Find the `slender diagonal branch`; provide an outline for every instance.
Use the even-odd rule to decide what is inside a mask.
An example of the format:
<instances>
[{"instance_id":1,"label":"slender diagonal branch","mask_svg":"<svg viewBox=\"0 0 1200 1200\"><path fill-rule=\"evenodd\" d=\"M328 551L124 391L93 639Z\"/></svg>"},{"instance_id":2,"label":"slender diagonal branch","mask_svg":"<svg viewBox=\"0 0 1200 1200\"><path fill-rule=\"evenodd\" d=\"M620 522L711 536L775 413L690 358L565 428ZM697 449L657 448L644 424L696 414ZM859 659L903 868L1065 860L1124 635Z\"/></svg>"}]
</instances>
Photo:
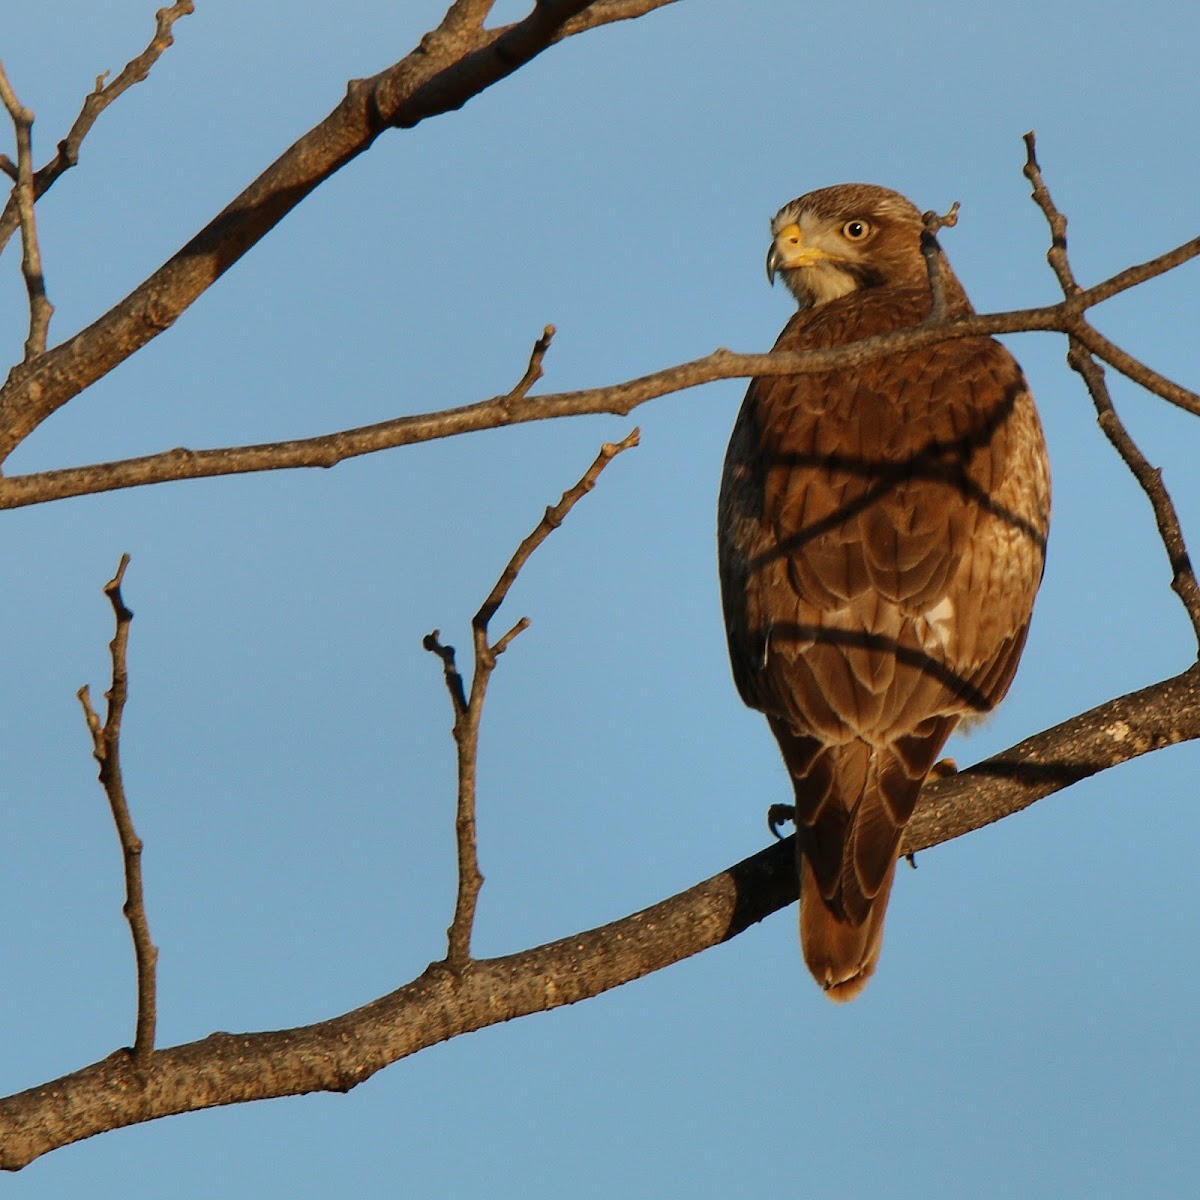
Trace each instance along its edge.
<instances>
[{"instance_id":1,"label":"slender diagonal branch","mask_svg":"<svg viewBox=\"0 0 1200 1200\"><path fill-rule=\"evenodd\" d=\"M638 444L639 431L635 428L622 442L603 445L599 454L577 483L563 494L559 502L547 508L536 528L522 541L473 619L472 627L475 664L468 698L452 647L443 644L437 629L423 640L424 648L440 656L455 713L453 732L457 749L458 783L456 813L456 832L458 879L454 918L448 930L447 965L457 973L463 972L471 961L471 941L479 894L484 880L479 867L477 839L477 777L479 733L488 686L499 657L530 622L523 617L495 642L491 642L490 624L531 555L565 519L577 502L593 488L603 470L617 455ZM541 370L540 365L554 331L548 326L542 338L535 344L527 373L515 390L528 389Z\"/></svg>"},{"instance_id":2,"label":"slender diagonal branch","mask_svg":"<svg viewBox=\"0 0 1200 1200\"><path fill-rule=\"evenodd\" d=\"M154 65L173 41L172 29L177 20L194 12L193 0L177 0L175 4L157 11L155 33L147 47L127 64L116 77L108 82L106 73L97 78L94 90L87 96L79 113L67 134L58 144L56 155L33 175L34 199L40 199L63 173L77 165L81 146L100 114L122 94L146 78ZM0 214L0 253L21 223L14 197L10 199Z\"/></svg>"},{"instance_id":3,"label":"slender diagonal branch","mask_svg":"<svg viewBox=\"0 0 1200 1200\"><path fill-rule=\"evenodd\" d=\"M1153 394L1194 415L1200 415L1200 396L1149 367L1107 338L1088 322L1079 320L1068 335L1114 369Z\"/></svg>"},{"instance_id":4,"label":"slender diagonal branch","mask_svg":"<svg viewBox=\"0 0 1200 1200\"><path fill-rule=\"evenodd\" d=\"M32 159L32 140L33 112L22 105L15 94L2 63L0 63L0 97L14 124L17 147L17 173L13 196L19 217L22 239L22 271L27 289L30 317L24 359L27 364L42 354L46 349L49 325L54 309L47 296L37 230Z\"/></svg>"},{"instance_id":5,"label":"slender diagonal branch","mask_svg":"<svg viewBox=\"0 0 1200 1200\"><path fill-rule=\"evenodd\" d=\"M1157 527L1172 569L1172 586L1188 614L1197 642L1197 653L1200 658L1200 591L1177 512L1163 480L1161 469L1152 467L1141 451L1116 412L1102 369L1083 345L1072 338L1067 361L1083 378L1096 409L1100 427L1144 491L1152 506Z\"/></svg>"},{"instance_id":6,"label":"slender diagonal branch","mask_svg":"<svg viewBox=\"0 0 1200 1200\"><path fill-rule=\"evenodd\" d=\"M1177 512L1159 470L1151 466L1121 420L1113 404L1103 370L1096 362L1084 334L1093 328L1081 319L1080 326L1069 336L1068 363L1082 378L1093 401L1100 427L1145 493L1152 507L1158 531L1172 569L1172 586L1187 613L1197 640L1197 653L1200 658L1200 591ZM1033 186L1033 198L1051 227L1051 244L1046 256L1067 298L1082 293L1069 262L1067 247L1067 218L1055 204L1043 177L1036 155L1036 140L1034 132L1025 134L1027 157L1024 173ZM1121 273L1138 279L1138 271Z\"/></svg>"},{"instance_id":7,"label":"slender diagonal branch","mask_svg":"<svg viewBox=\"0 0 1200 1200\"><path fill-rule=\"evenodd\" d=\"M126 896L123 910L130 927L136 960L138 1005L133 1055L137 1064L146 1065L154 1051L157 1006L156 993L157 950L152 940L145 905L142 872L143 844L136 831L126 797L120 762L121 725L128 696L127 646L133 614L124 603L121 588L130 557L126 553L121 559L117 572L104 589L112 606L117 628L110 646L112 665L111 687L105 694L107 709L103 724L91 703L90 689L85 685L78 693L93 743L93 755L99 765L99 778L109 802L123 852Z\"/></svg>"}]
</instances>

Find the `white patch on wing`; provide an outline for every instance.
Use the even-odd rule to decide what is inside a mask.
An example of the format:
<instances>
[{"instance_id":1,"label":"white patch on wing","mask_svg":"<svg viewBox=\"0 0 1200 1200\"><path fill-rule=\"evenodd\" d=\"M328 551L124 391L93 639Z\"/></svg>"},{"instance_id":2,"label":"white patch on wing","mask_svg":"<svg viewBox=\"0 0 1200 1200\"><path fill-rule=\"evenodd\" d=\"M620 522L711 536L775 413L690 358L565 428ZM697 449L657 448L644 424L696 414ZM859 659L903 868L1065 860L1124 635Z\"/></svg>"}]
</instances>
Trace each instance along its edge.
<instances>
[{"instance_id":1,"label":"white patch on wing","mask_svg":"<svg viewBox=\"0 0 1200 1200\"><path fill-rule=\"evenodd\" d=\"M926 611L924 615L930 635L942 648L948 644L952 631L952 626L955 616L954 607L949 597L944 597L937 605Z\"/></svg>"}]
</instances>

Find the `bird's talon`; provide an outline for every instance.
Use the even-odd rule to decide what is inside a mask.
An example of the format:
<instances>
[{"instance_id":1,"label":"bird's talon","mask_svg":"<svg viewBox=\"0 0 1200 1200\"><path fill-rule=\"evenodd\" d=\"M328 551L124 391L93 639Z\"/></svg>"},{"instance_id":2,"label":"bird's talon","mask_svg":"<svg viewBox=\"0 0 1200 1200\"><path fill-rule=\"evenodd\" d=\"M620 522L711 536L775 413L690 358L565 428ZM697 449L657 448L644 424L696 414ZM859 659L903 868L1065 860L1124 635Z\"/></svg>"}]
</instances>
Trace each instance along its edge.
<instances>
[{"instance_id":1,"label":"bird's talon","mask_svg":"<svg viewBox=\"0 0 1200 1200\"><path fill-rule=\"evenodd\" d=\"M795 821L795 807L791 805L779 804L772 804L767 810L767 820L768 828L776 839L782 840L783 836L778 829L781 824Z\"/></svg>"}]
</instances>

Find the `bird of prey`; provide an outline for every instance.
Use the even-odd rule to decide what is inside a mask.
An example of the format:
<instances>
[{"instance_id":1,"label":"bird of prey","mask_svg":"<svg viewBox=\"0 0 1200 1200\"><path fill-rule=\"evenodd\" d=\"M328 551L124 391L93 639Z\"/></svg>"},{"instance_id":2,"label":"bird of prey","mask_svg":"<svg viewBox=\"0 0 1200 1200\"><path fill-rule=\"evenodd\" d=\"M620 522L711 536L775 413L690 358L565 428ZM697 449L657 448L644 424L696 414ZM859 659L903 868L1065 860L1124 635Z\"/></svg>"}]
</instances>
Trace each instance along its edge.
<instances>
[{"instance_id":1,"label":"bird of prey","mask_svg":"<svg viewBox=\"0 0 1200 1200\"><path fill-rule=\"evenodd\" d=\"M985 716L1007 693L1023 648L1043 567L1050 506L1049 468L1040 421L1022 370L1007 350L993 339L972 336L827 369L751 381L726 456L719 502L719 558L724 613L734 678L744 703L765 713L794 786L801 941L808 968L830 998L843 1002L859 995L877 966L887 905L905 825L947 738L960 720ZM775 343L778 351L826 350L919 325L933 313L936 277L946 318L974 311L914 204L894 191L874 185L849 184L813 191L786 205L773 219L767 277L780 274L800 305Z\"/></svg>"}]
</instances>

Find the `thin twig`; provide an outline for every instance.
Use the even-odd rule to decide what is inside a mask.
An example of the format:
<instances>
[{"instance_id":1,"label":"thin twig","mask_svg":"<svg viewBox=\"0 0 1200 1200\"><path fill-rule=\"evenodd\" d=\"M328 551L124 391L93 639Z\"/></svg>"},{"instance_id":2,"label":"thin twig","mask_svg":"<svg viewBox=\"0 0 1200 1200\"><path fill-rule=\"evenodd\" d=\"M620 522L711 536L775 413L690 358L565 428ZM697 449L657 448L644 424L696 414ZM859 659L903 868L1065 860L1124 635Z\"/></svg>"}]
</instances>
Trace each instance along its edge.
<instances>
[{"instance_id":1,"label":"thin twig","mask_svg":"<svg viewBox=\"0 0 1200 1200\"><path fill-rule=\"evenodd\" d=\"M24 362L28 363L46 351L49 323L54 310L47 296L37 232L32 157L32 129L35 114L20 103L0 62L0 98L13 121L17 145L17 176L13 194L18 211L22 236L22 270L26 285L30 310L29 331L25 344Z\"/></svg>"},{"instance_id":2,"label":"thin twig","mask_svg":"<svg viewBox=\"0 0 1200 1200\"><path fill-rule=\"evenodd\" d=\"M152 940L145 908L142 873L143 844L136 832L126 798L120 763L120 739L122 719L128 695L127 650L132 613L125 604L120 590L130 555L124 554L114 577L103 588L112 605L117 628L110 646L112 673L110 689L105 693L107 708L103 724L93 706L87 684L77 692L93 742L93 755L99 766L99 778L108 799L123 851L126 895L123 911L129 924L136 958L138 1006L133 1055L138 1064L147 1064L154 1050L156 1022L156 980L157 950Z\"/></svg>"},{"instance_id":3,"label":"thin twig","mask_svg":"<svg viewBox=\"0 0 1200 1200\"><path fill-rule=\"evenodd\" d=\"M1140 450L1115 410L1102 369L1083 345L1072 338L1067 358L1069 365L1081 375L1093 400L1101 429L1145 492L1152 506L1157 526L1172 569L1172 587L1185 608L1197 639L1197 653L1200 658L1200 591L1177 512L1163 481L1161 469L1152 467Z\"/></svg>"},{"instance_id":4,"label":"thin twig","mask_svg":"<svg viewBox=\"0 0 1200 1200\"><path fill-rule=\"evenodd\" d=\"M1106 348L1119 351L1080 316L1077 327L1069 336L1067 362L1082 378L1092 399L1101 429L1144 491L1152 507L1158 531L1172 569L1172 587L1182 603L1192 625L1200 656L1200 591L1175 506L1162 479L1162 470L1152 467L1117 414L1102 369L1092 356L1093 345L1100 354ZM1067 256L1067 217L1056 207L1037 161L1035 134L1025 134L1027 157L1024 173L1033 186L1032 196L1050 226L1051 245L1046 256L1067 298L1082 294ZM1130 365L1149 370L1135 360ZM1091 335L1105 345L1097 345Z\"/></svg>"},{"instance_id":5,"label":"thin twig","mask_svg":"<svg viewBox=\"0 0 1200 1200\"><path fill-rule=\"evenodd\" d=\"M556 332L556 326L549 324L544 327L543 334L536 340L532 349L526 372L516 386L508 394L508 398L514 400L524 400L531 389L544 375L542 363Z\"/></svg>"},{"instance_id":6,"label":"thin twig","mask_svg":"<svg viewBox=\"0 0 1200 1200\"><path fill-rule=\"evenodd\" d=\"M621 443L603 445L599 455L577 483L562 496L558 504L547 508L537 527L522 541L472 622L475 662L469 697L464 695L463 681L456 664L454 648L442 644L438 630L425 637L423 646L441 658L455 713L453 732L457 749L458 782L456 811L457 883L455 913L448 931L447 966L460 975L471 962L471 940L480 890L484 881L478 862L477 825L477 772L479 732L488 685L499 657L531 622L523 617L493 644L490 640L489 625L530 556L562 522L580 498L592 490L600 474L615 456L638 444L639 430L635 428ZM540 362L554 330L550 326L534 349L536 364Z\"/></svg>"},{"instance_id":7,"label":"thin twig","mask_svg":"<svg viewBox=\"0 0 1200 1200\"><path fill-rule=\"evenodd\" d=\"M1119 347L1088 322L1081 320L1074 324L1069 336L1087 347L1091 353L1146 390L1193 415L1200 415L1200 395L1164 376Z\"/></svg>"},{"instance_id":8,"label":"thin twig","mask_svg":"<svg viewBox=\"0 0 1200 1200\"><path fill-rule=\"evenodd\" d=\"M58 144L56 156L36 172L33 183L35 199L40 199L62 174L77 164L81 145L100 114L119 96L147 77L152 67L173 42L172 27L176 21L194 11L193 0L178 0L174 4L157 12L154 36L145 49L127 64L117 76L107 83L108 72L99 76L68 133ZM0 252L19 225L19 216L14 200L10 199L0 216Z\"/></svg>"},{"instance_id":9,"label":"thin twig","mask_svg":"<svg viewBox=\"0 0 1200 1200\"><path fill-rule=\"evenodd\" d=\"M435 629L422 640L423 648L441 657L446 685L450 694L456 718L466 713L467 705L463 679L457 667L454 647L442 644L440 640L440 630Z\"/></svg>"},{"instance_id":10,"label":"thin twig","mask_svg":"<svg viewBox=\"0 0 1200 1200\"><path fill-rule=\"evenodd\" d=\"M939 215L931 209L922 215L923 227L920 245L925 260L932 296L931 310L926 322L939 322L945 319L947 311L943 265L943 254L936 235L941 229L954 227L957 223L960 203L956 200L946 214Z\"/></svg>"},{"instance_id":11,"label":"thin twig","mask_svg":"<svg viewBox=\"0 0 1200 1200\"><path fill-rule=\"evenodd\" d=\"M1067 218L1053 203L1036 157L1036 133L1030 130L1023 137L1026 147L1027 155L1023 173L1032 185L1032 197L1047 219L1051 233L1051 244L1047 252L1047 260L1057 277L1066 297L1077 295L1082 291L1075 278L1067 257Z\"/></svg>"},{"instance_id":12,"label":"thin twig","mask_svg":"<svg viewBox=\"0 0 1200 1200\"><path fill-rule=\"evenodd\" d=\"M556 505L547 508L540 523L522 542L506 566L494 587L474 618L473 627L486 635L488 624L505 599L516 578L534 552L562 522L580 498L593 489L599 476L611 460L621 453L638 445L641 431L636 427L620 443L606 443L593 463L576 484L564 494Z\"/></svg>"}]
</instances>

